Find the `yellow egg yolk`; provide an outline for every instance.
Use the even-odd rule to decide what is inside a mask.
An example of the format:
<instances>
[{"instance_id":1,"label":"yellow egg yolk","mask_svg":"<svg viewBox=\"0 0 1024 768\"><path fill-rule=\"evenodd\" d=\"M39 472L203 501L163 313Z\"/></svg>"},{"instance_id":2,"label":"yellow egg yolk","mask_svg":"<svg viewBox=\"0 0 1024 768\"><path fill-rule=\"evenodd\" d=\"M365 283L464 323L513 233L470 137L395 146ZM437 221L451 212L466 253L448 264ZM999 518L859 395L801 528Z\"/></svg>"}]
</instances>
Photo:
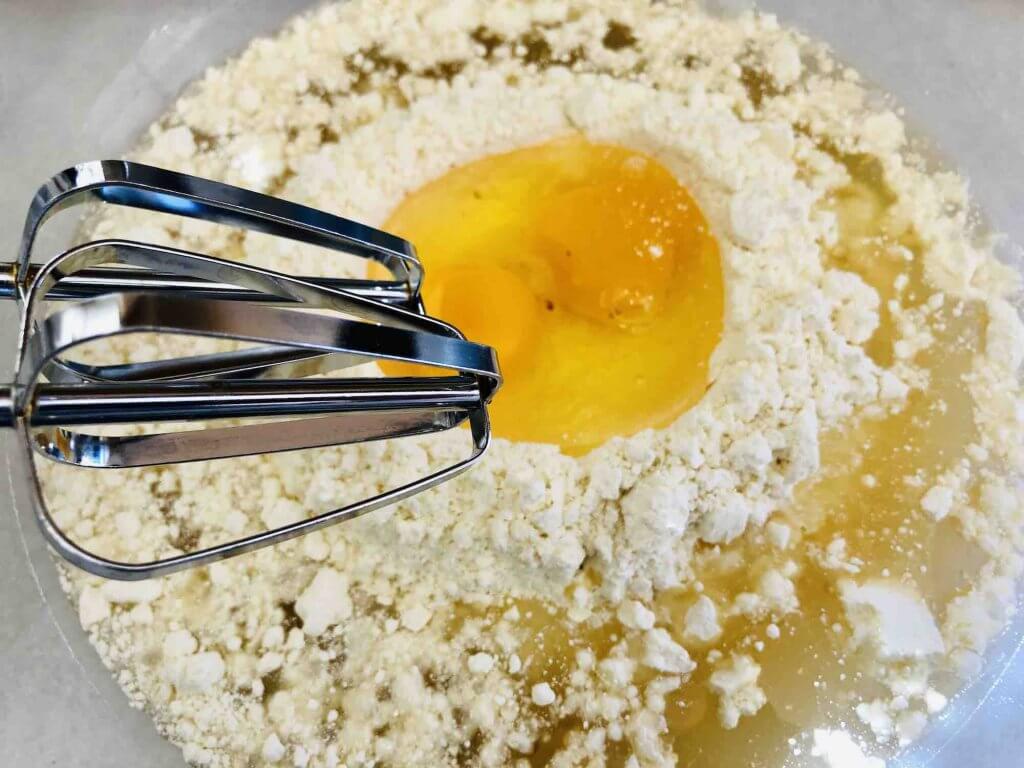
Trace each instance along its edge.
<instances>
[{"instance_id":1,"label":"yellow egg yolk","mask_svg":"<svg viewBox=\"0 0 1024 768\"><path fill-rule=\"evenodd\" d=\"M496 348L505 382L490 408L495 434L512 440L553 443L577 456L615 436L665 426L700 399L707 386L709 358L721 334L724 298L718 247L695 200L666 168L649 155L573 136L483 159L452 170L406 197L383 226L414 243L426 270L423 297L428 312L458 327L469 338ZM400 374L409 368L391 363L389 373Z\"/></svg>"}]
</instances>

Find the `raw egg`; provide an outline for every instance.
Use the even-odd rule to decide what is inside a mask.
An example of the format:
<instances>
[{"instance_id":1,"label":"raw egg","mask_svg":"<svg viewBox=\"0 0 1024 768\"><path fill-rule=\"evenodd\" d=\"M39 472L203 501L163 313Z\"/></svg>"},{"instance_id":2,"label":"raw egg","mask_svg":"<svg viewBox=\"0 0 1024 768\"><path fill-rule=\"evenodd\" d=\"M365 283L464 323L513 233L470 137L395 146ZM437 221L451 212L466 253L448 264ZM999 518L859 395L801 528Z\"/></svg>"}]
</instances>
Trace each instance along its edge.
<instances>
[{"instance_id":1,"label":"raw egg","mask_svg":"<svg viewBox=\"0 0 1024 768\"><path fill-rule=\"evenodd\" d=\"M718 246L693 196L666 167L649 154L573 135L458 166L407 196L383 226L414 243L426 270L423 297L428 312L460 328L468 338L496 347L505 381L491 408L495 434L512 440L559 444L566 453L579 456L611 437L665 426L698 401L708 386L708 360L722 332L724 295ZM403 366L392 363L389 373L401 373Z\"/></svg>"}]
</instances>

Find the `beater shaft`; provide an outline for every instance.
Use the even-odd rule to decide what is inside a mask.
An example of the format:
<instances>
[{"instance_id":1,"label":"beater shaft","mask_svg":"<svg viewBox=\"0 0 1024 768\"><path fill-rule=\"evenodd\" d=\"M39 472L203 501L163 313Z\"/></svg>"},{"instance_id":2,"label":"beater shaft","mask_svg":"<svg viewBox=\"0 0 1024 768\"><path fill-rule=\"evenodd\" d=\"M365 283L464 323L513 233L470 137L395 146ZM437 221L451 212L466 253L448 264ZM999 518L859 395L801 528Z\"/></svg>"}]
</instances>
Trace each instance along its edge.
<instances>
[{"instance_id":1,"label":"beater shaft","mask_svg":"<svg viewBox=\"0 0 1024 768\"><path fill-rule=\"evenodd\" d=\"M84 385L60 385L42 384L37 386L28 422L34 427L125 424L144 422L165 422L311 415L357 411L423 410L469 411L478 406L482 395L475 381L467 377L418 377L414 378L244 381L191 383ZM0 427L14 426L14 394L12 386L0 386Z\"/></svg>"}]
</instances>

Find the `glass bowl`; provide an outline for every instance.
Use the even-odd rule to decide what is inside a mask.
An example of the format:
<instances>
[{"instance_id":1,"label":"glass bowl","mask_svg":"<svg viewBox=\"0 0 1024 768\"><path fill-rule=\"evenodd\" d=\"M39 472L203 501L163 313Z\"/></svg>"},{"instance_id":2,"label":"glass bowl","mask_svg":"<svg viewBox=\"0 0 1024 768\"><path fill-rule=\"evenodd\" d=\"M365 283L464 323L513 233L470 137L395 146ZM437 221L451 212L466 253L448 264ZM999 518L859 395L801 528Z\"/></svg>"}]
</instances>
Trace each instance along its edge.
<instances>
[{"instance_id":1,"label":"glass bowl","mask_svg":"<svg viewBox=\"0 0 1024 768\"><path fill-rule=\"evenodd\" d=\"M0 0L0 144L5 162L0 190L0 235L8 260L15 255L23 216L35 187L55 171L80 160L119 156L132 145L145 127L164 112L184 85L258 36L277 30L286 19L310 3L299 0L183 0L145 4L130 0ZM764 0L760 6L832 45L839 56L898 99L913 126L933 141L938 156L970 178L974 199L995 230L1007 234L1001 256L1017 264L1024 262L1013 243L1024 243L1024 209L1020 187L1024 174L1024 104L1019 75L1024 69L1024 5L1015 0L903 0L899 3L852 3L847 0ZM181 751L161 739L147 716L133 709L91 647L59 585L57 573L30 516L29 499L11 487L8 470L0 486L0 654L5 678L0 690L0 738L7 765L109 766L144 765L154 768L181 768ZM1020 764L1024 747L1024 653L1024 614L994 644L982 676L960 695L918 743L893 763L908 766L1000 766ZM14 307L0 305L0 376L9 376L14 342ZM746 1L720 0L713 5L726 14L744 8Z\"/></svg>"}]
</instances>

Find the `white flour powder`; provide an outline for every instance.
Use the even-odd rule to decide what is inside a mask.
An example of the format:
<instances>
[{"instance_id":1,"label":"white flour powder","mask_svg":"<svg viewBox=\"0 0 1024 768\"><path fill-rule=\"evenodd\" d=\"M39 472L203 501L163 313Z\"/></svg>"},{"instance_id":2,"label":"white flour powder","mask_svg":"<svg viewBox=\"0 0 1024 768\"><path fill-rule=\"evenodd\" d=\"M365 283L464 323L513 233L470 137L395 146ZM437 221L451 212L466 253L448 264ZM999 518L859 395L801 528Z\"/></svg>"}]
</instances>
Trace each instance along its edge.
<instances>
[{"instance_id":1,"label":"white flour powder","mask_svg":"<svg viewBox=\"0 0 1024 768\"><path fill-rule=\"evenodd\" d=\"M652 606L660 593L698 583L695 549L727 545L789 503L797 484L819 472L819 437L862 413L895 411L929 382L914 357L933 343L931 319L944 302L975 301L987 311L987 334L967 376L976 414L975 462L934 480L921 505L935 518L954 517L986 556L979 576L939 614L911 593L857 580L858 567L839 538L815 560L843 582L854 636L904 665L879 667L887 695L856 710L882 740L909 741L945 698L927 683L934 660L948 654L967 670L1004 623L1020 564L1020 498L1012 483L987 470L977 501L964 490L985 466L1021 467L1021 406L1017 370L1024 355L1024 329L1006 298L1017 282L969 232L963 183L949 174L928 174L909 152L898 115L872 109L856 75L835 65L823 48L760 14L719 20L688 4L568 0L535 3L389 0L324 7L205 76L152 131L137 159L283 196L376 224L410 191L456 165L573 130L652 153L697 196L720 244L727 291L725 333L712 361L712 385L703 400L668 429L612 440L581 460L552 447L497 442L482 467L450 484L366 518L203 570L140 584L107 584L75 572L65 576L94 643L135 703L149 707L162 731L198 766L503 765L530 754L555 721L572 722L552 765L600 765L608 743L625 743L630 765L673 765L678 757L666 735L666 698L704 665L723 727L732 728L767 704L755 651L723 654L712 648L727 623L762 623L768 642L787 643L781 619L799 611L792 527L774 520L765 527L764 549L783 555L724 605L703 596L676 627ZM401 442L115 473L73 473L47 467L54 516L92 550L121 558L146 559L291 521L408 480L462 454L464 435L444 435ZM920 241L920 264L938 299L883 307L877 292L856 274L827 266L825 254L839 239L833 196L851 181L837 154L876 156L895 201L889 214ZM167 243L301 274L363 275L357 261L212 225L115 210L96 224L96 232ZM548 609L580 628L619 621L618 639L598 651L581 642L553 667L530 639ZM868 349L884 310L895 326L895 355L884 366ZM846 734L819 729L813 748L827 755L864 754ZM906 609L923 620L914 630L898 625ZM188 349L181 340L162 342L164 355ZM114 340L109 352L124 357L128 342Z\"/></svg>"}]
</instances>

